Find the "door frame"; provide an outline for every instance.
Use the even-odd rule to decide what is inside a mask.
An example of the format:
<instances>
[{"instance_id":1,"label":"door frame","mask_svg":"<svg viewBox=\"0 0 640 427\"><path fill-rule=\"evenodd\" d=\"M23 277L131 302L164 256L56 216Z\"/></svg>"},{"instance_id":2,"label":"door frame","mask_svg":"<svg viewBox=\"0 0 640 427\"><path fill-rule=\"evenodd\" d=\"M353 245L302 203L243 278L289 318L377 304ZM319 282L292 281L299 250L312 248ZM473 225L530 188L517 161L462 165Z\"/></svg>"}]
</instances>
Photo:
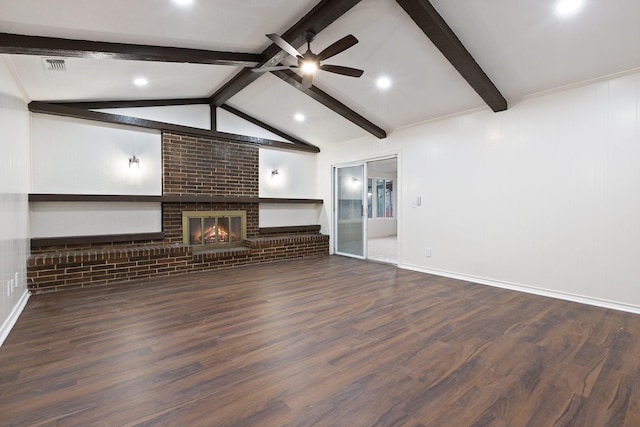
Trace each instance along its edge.
<instances>
[{"instance_id":1,"label":"door frame","mask_svg":"<svg viewBox=\"0 0 640 427\"><path fill-rule=\"evenodd\" d=\"M366 198L366 183L368 178L367 163L381 160L385 160L395 158L397 162L397 178L396 187L397 195L396 216L396 227L398 247L397 250L397 261L396 265L400 265L402 257L401 233L402 227L401 215L403 214L402 203L402 191L401 162L401 151L382 153L378 155L356 161L333 164L331 167L332 194L331 201L332 204L330 226L331 253L339 255L350 256L354 257L353 255L340 253L337 250L337 202L336 173L337 168L353 166L364 165L363 200L363 205L362 209L363 215L363 257L355 256L360 259L368 259L367 242L367 235Z\"/></svg>"}]
</instances>

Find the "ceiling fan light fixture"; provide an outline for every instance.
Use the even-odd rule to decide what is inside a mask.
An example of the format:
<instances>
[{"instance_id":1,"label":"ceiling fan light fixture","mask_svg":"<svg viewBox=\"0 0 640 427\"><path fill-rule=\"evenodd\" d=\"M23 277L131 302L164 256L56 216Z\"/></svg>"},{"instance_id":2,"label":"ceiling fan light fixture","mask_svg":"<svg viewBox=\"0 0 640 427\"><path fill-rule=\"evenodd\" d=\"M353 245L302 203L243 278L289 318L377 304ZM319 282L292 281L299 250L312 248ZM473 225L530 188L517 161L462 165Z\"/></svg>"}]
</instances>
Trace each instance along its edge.
<instances>
[{"instance_id":1,"label":"ceiling fan light fixture","mask_svg":"<svg viewBox=\"0 0 640 427\"><path fill-rule=\"evenodd\" d=\"M300 67L301 71L305 74L313 74L318 68L318 64L316 61L310 60L305 60L301 62Z\"/></svg>"},{"instance_id":2,"label":"ceiling fan light fixture","mask_svg":"<svg viewBox=\"0 0 640 427\"><path fill-rule=\"evenodd\" d=\"M323 64L324 60L332 57L346 50L358 43L357 38L352 35L348 35L330 45L318 54L314 54L311 50L310 44L316 34L309 31L305 33L307 43L307 50L303 55L287 41L275 33L265 34L271 41L284 52L297 59L297 65L259 66L251 69L254 72L269 72L293 69L298 69L302 71L302 81L299 88L303 90L308 90L312 87L313 77L316 70L319 70L340 75L355 77L361 77L364 71L359 69L337 65Z\"/></svg>"}]
</instances>

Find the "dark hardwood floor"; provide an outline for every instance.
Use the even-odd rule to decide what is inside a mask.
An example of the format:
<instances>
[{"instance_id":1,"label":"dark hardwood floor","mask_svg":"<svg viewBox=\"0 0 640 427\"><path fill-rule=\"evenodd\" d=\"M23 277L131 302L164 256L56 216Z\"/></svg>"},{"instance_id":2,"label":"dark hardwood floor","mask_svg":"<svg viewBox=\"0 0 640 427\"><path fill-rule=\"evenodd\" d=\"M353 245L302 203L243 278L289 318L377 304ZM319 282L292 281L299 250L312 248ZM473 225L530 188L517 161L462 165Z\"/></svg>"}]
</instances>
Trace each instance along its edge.
<instances>
[{"instance_id":1,"label":"dark hardwood floor","mask_svg":"<svg viewBox=\"0 0 640 427\"><path fill-rule=\"evenodd\" d=\"M453 426L640 426L640 316L396 269L390 266L334 256L264 265L124 285L33 296L0 351L0 425L129 426Z\"/></svg>"}]
</instances>

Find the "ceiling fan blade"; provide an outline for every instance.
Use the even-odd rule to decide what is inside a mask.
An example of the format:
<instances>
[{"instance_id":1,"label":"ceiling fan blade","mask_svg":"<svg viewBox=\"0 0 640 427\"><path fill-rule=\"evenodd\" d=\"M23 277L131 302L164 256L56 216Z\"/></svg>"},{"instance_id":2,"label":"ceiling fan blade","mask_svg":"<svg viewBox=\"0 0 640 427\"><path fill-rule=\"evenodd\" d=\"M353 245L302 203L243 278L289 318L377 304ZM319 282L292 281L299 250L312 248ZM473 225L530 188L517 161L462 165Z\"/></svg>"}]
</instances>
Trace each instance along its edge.
<instances>
[{"instance_id":1,"label":"ceiling fan blade","mask_svg":"<svg viewBox=\"0 0 640 427\"><path fill-rule=\"evenodd\" d=\"M277 34L276 33L266 34L266 35L270 40L284 51L297 58L302 56L302 54L290 44Z\"/></svg>"},{"instance_id":2,"label":"ceiling fan blade","mask_svg":"<svg viewBox=\"0 0 640 427\"><path fill-rule=\"evenodd\" d=\"M298 68L298 66L294 65L282 65L280 66L265 67L259 68L253 68L252 71L255 72L264 72L277 71Z\"/></svg>"},{"instance_id":3,"label":"ceiling fan blade","mask_svg":"<svg viewBox=\"0 0 640 427\"><path fill-rule=\"evenodd\" d=\"M359 77L365 72L362 70L348 67L333 65L321 65L320 68L321 70L352 77Z\"/></svg>"},{"instance_id":4,"label":"ceiling fan blade","mask_svg":"<svg viewBox=\"0 0 640 427\"><path fill-rule=\"evenodd\" d=\"M302 88L305 89L309 89L312 85L313 77L313 73L306 73L304 74L303 75L302 84Z\"/></svg>"},{"instance_id":5,"label":"ceiling fan blade","mask_svg":"<svg viewBox=\"0 0 640 427\"><path fill-rule=\"evenodd\" d=\"M318 59L321 61L327 59L340 53L358 43L358 39L352 35L347 35L341 39L326 48L318 54Z\"/></svg>"}]
</instances>

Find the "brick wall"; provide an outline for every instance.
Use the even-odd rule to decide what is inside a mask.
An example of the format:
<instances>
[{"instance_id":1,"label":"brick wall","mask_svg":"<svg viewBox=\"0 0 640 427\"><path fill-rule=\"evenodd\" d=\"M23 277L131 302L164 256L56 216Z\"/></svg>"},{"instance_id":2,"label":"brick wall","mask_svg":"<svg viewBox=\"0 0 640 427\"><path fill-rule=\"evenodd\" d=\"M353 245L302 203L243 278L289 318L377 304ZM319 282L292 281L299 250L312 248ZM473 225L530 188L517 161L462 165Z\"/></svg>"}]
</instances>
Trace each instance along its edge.
<instances>
[{"instance_id":1,"label":"brick wall","mask_svg":"<svg viewBox=\"0 0 640 427\"><path fill-rule=\"evenodd\" d=\"M192 195L196 194L253 197L258 197L259 191L259 150L257 144L220 141L202 137L183 136L164 132L163 137L163 192L167 195Z\"/></svg>"},{"instance_id":2,"label":"brick wall","mask_svg":"<svg viewBox=\"0 0 640 427\"><path fill-rule=\"evenodd\" d=\"M164 240L111 244L90 244L64 248L58 247L40 247L28 258L27 265L30 291L39 293L125 282L155 277L290 259L329 254L329 237L314 232L280 235L261 236L259 229L259 203L177 203L164 202L162 208ZM256 144L221 141L205 138L163 133L163 194L171 195L259 197L259 149ZM247 238L246 247L194 253L191 248L182 244L182 210L197 211L245 210L247 214Z\"/></svg>"},{"instance_id":3,"label":"brick wall","mask_svg":"<svg viewBox=\"0 0 640 427\"><path fill-rule=\"evenodd\" d=\"M282 236L278 238L259 238L247 240L247 247L235 248L212 252L193 253L191 247L179 244L173 245L144 246L125 248L112 248L100 250L73 251L36 254L29 257L27 263L30 293L43 293L99 286L116 283L120 284L162 276L179 275L202 271L233 268L238 266L327 255L329 236L308 234L296 236Z\"/></svg>"},{"instance_id":4,"label":"brick wall","mask_svg":"<svg viewBox=\"0 0 640 427\"><path fill-rule=\"evenodd\" d=\"M259 147L255 144L220 141L202 137L183 136L169 133L163 133L163 194L168 195L189 195L259 197ZM259 204L253 203L163 203L163 229L168 243L182 242L182 211L208 211L245 210L247 214L247 237L253 237L258 234L259 224Z\"/></svg>"}]
</instances>

